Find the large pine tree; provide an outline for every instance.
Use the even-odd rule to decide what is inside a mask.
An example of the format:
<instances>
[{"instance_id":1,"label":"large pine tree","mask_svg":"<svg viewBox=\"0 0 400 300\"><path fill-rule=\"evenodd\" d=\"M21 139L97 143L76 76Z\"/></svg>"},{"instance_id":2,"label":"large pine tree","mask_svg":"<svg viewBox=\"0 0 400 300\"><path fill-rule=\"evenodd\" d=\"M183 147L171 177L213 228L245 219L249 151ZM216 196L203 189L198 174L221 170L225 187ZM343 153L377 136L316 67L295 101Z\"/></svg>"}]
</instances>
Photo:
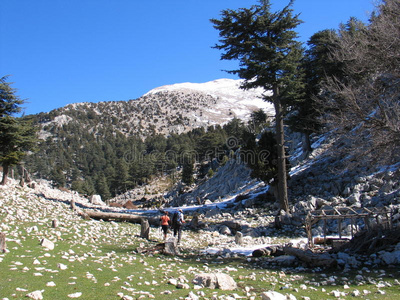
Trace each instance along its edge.
<instances>
[{"instance_id":1,"label":"large pine tree","mask_svg":"<svg viewBox=\"0 0 400 300\"><path fill-rule=\"evenodd\" d=\"M27 151L33 149L35 145L35 133L33 127L25 120L13 117L14 114L18 113L21 109L20 105L25 102L15 94L16 90L11 87L10 83L7 82L7 77L2 77L0 80L0 163L3 168L3 176L1 184L3 185L7 183L8 173L10 167L19 163L22 159Z\"/></svg>"},{"instance_id":2,"label":"large pine tree","mask_svg":"<svg viewBox=\"0 0 400 300\"><path fill-rule=\"evenodd\" d=\"M275 109L276 135L278 159L278 193L280 206L285 212L289 210L287 187L287 180L284 131L284 118L288 104L295 99L302 87L302 79L299 70L299 65L303 54L301 44L296 40L297 34L294 30L301 22L297 15L293 15L292 5L294 1L290 1L288 5L280 11L274 13L270 11L271 5L269 0L261 0L258 5L254 5L250 9L226 10L222 11L222 18L210 20L219 31L220 41L214 48L225 51L220 58L227 60L237 60L241 63L239 69L228 72L238 75L245 80L241 88L245 89L260 87L265 88L265 100L272 102ZM271 90L273 95L268 96Z\"/></svg>"}]
</instances>

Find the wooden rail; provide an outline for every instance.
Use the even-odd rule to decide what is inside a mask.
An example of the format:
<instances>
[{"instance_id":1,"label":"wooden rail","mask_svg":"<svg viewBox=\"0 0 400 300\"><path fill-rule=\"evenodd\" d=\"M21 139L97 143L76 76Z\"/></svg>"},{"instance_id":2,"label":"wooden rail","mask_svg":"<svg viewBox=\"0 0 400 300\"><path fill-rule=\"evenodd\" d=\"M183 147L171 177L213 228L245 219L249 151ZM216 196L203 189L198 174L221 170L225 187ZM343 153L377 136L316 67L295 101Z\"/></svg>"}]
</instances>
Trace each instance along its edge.
<instances>
[{"instance_id":1,"label":"wooden rail","mask_svg":"<svg viewBox=\"0 0 400 300\"><path fill-rule=\"evenodd\" d=\"M322 220L324 221L324 244L326 244L327 238L327 223L331 220L338 220L338 230L339 238L342 239L342 221L345 219L350 219L351 225L351 237L353 238L355 231L354 225L356 220L362 219L367 230L371 230L371 220L375 219L377 224L386 229L392 229L392 218L393 214L392 210L386 207L378 208L355 208L348 207L344 208L336 208L324 210L317 210L308 212L305 225L309 246L313 248L314 244L312 233L312 226Z\"/></svg>"}]
</instances>

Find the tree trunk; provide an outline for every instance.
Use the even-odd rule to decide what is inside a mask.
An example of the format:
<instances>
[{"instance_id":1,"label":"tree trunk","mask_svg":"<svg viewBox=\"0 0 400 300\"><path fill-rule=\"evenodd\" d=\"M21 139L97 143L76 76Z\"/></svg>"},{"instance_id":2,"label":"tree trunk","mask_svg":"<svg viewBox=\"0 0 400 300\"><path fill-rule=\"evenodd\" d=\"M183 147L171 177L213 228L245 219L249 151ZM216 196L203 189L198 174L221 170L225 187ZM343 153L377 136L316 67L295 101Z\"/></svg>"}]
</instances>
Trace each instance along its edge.
<instances>
[{"instance_id":1,"label":"tree trunk","mask_svg":"<svg viewBox=\"0 0 400 300\"><path fill-rule=\"evenodd\" d=\"M141 222L141 230L140 237L142 238L149 239L150 230L150 226L148 220L146 219L142 219Z\"/></svg>"},{"instance_id":2,"label":"tree trunk","mask_svg":"<svg viewBox=\"0 0 400 300\"><path fill-rule=\"evenodd\" d=\"M6 185L8 180L9 165L7 164L3 164L3 177L1 183L1 185Z\"/></svg>"},{"instance_id":3,"label":"tree trunk","mask_svg":"<svg viewBox=\"0 0 400 300\"><path fill-rule=\"evenodd\" d=\"M312 150L310 138L310 133L306 132L308 133L303 133L303 143L302 147L304 152L310 153Z\"/></svg>"},{"instance_id":4,"label":"tree trunk","mask_svg":"<svg viewBox=\"0 0 400 300\"><path fill-rule=\"evenodd\" d=\"M288 212L289 210L287 184L286 159L285 151L284 124L284 111L281 102L279 98L279 90L276 85L273 89L273 94L274 104L276 116L276 134L278 158L277 164L278 170L278 184L277 182L278 190L278 194L280 206L280 209Z\"/></svg>"}]
</instances>

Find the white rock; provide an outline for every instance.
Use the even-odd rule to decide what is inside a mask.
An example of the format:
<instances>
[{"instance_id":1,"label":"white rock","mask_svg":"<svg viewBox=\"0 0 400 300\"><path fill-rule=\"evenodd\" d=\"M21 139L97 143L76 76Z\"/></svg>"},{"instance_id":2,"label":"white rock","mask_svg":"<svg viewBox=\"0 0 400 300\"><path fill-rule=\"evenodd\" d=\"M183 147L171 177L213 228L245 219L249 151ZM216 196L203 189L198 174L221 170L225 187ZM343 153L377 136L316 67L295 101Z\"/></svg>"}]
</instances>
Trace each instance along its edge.
<instances>
[{"instance_id":1,"label":"white rock","mask_svg":"<svg viewBox=\"0 0 400 300\"><path fill-rule=\"evenodd\" d=\"M51 281L52 282L48 282L47 281L46 286L51 287L53 287L57 285L55 283Z\"/></svg>"},{"instance_id":2,"label":"white rock","mask_svg":"<svg viewBox=\"0 0 400 300\"><path fill-rule=\"evenodd\" d=\"M27 297L31 299L38 300L42 300L43 298L42 291L37 290L37 291L32 292L26 295L26 297Z\"/></svg>"},{"instance_id":3,"label":"white rock","mask_svg":"<svg viewBox=\"0 0 400 300\"><path fill-rule=\"evenodd\" d=\"M363 295L367 295L371 293L371 292L367 290L363 290Z\"/></svg>"},{"instance_id":4,"label":"white rock","mask_svg":"<svg viewBox=\"0 0 400 300\"><path fill-rule=\"evenodd\" d=\"M287 300L287 297L284 295L275 291L266 291L268 292L263 292L261 295L262 300Z\"/></svg>"},{"instance_id":5,"label":"white rock","mask_svg":"<svg viewBox=\"0 0 400 300\"><path fill-rule=\"evenodd\" d=\"M82 293L80 292L76 292L78 293L69 294L68 297L71 298L78 298L82 296Z\"/></svg>"},{"instance_id":6,"label":"white rock","mask_svg":"<svg viewBox=\"0 0 400 300\"><path fill-rule=\"evenodd\" d=\"M190 289L190 286L186 283L180 283L182 282L179 283L175 286L179 289Z\"/></svg>"},{"instance_id":7,"label":"white rock","mask_svg":"<svg viewBox=\"0 0 400 300\"><path fill-rule=\"evenodd\" d=\"M172 278L168 280L168 283L175 286L179 283L178 282L176 279Z\"/></svg>"},{"instance_id":8,"label":"white rock","mask_svg":"<svg viewBox=\"0 0 400 300\"><path fill-rule=\"evenodd\" d=\"M330 293L330 294L336 298L338 298L342 295L341 294L339 291L335 290Z\"/></svg>"},{"instance_id":9,"label":"white rock","mask_svg":"<svg viewBox=\"0 0 400 300\"><path fill-rule=\"evenodd\" d=\"M200 274L197 274L194 279L193 282L194 284L199 285L213 289L218 288L222 290L233 290L237 288L237 284L236 283L232 277L226 274L220 273L204 273Z\"/></svg>"},{"instance_id":10,"label":"white rock","mask_svg":"<svg viewBox=\"0 0 400 300\"><path fill-rule=\"evenodd\" d=\"M286 294L287 300L297 300L297 298L292 294Z\"/></svg>"},{"instance_id":11,"label":"white rock","mask_svg":"<svg viewBox=\"0 0 400 300\"><path fill-rule=\"evenodd\" d=\"M40 243L40 245L50 250L53 250L55 246L54 243L49 240L45 238L43 238Z\"/></svg>"},{"instance_id":12,"label":"white rock","mask_svg":"<svg viewBox=\"0 0 400 300\"><path fill-rule=\"evenodd\" d=\"M99 195L92 195L89 199L90 203L97 205L105 205L105 204L102 200L101 196Z\"/></svg>"},{"instance_id":13,"label":"white rock","mask_svg":"<svg viewBox=\"0 0 400 300\"><path fill-rule=\"evenodd\" d=\"M58 262L57 267L62 270L66 270L68 267L65 265L61 263L59 263Z\"/></svg>"},{"instance_id":14,"label":"white rock","mask_svg":"<svg viewBox=\"0 0 400 300\"><path fill-rule=\"evenodd\" d=\"M199 298L197 295L192 292L190 292L187 298L184 299L187 300L198 300Z\"/></svg>"}]
</instances>

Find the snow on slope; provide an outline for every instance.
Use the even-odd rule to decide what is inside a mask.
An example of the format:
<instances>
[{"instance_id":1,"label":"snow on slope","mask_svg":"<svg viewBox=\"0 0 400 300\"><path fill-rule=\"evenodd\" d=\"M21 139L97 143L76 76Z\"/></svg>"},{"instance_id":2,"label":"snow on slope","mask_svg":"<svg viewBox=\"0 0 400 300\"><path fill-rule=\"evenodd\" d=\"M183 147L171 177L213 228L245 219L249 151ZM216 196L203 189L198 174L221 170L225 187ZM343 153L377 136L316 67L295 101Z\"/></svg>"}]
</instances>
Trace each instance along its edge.
<instances>
[{"instance_id":1,"label":"snow on slope","mask_svg":"<svg viewBox=\"0 0 400 300\"><path fill-rule=\"evenodd\" d=\"M261 88L246 90L240 89L240 86L243 80L226 79L220 79L204 83L189 83L189 82L163 86L153 89L144 95L155 94L161 92L177 91L184 92L199 92L204 93L218 99L217 104L213 107L208 107L208 112L211 114L217 114L225 111L230 111L237 117L241 119L245 119L249 116L249 112L262 108L268 115L274 115L273 105L263 100L262 95L266 92Z\"/></svg>"}]
</instances>

